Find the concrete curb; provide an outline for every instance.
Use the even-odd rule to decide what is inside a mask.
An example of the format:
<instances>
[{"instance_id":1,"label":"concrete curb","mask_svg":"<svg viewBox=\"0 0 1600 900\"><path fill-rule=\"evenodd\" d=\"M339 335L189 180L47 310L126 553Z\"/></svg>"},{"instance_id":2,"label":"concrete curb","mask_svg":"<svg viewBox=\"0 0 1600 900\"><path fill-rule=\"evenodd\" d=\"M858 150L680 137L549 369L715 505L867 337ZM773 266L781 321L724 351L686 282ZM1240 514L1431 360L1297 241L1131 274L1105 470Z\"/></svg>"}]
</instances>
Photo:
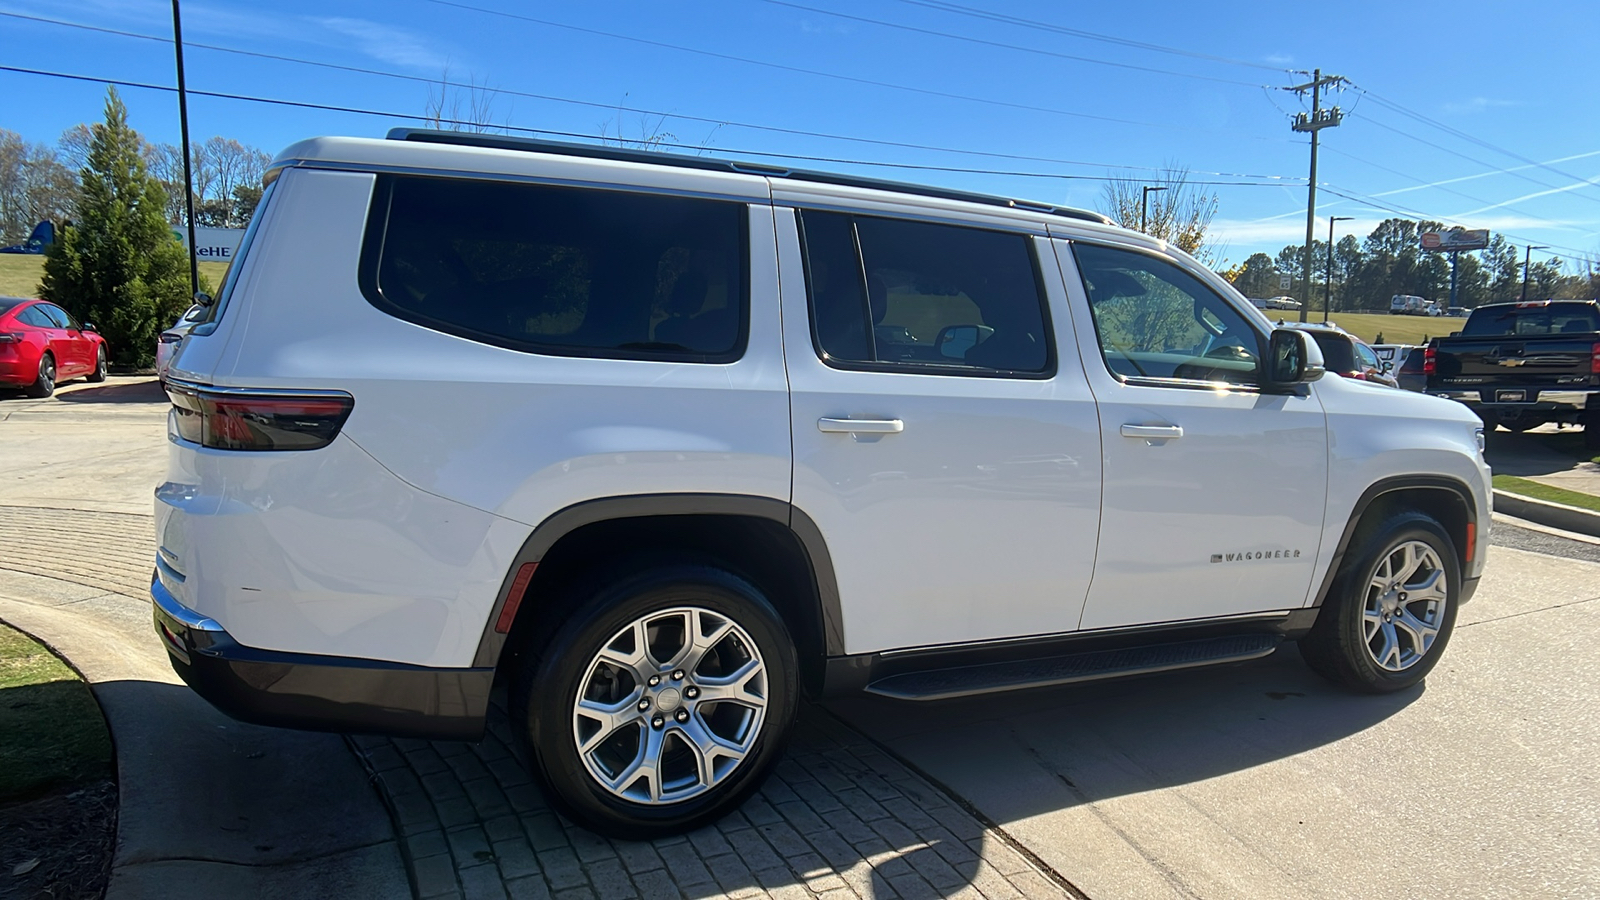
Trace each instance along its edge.
<instances>
[{"instance_id":1,"label":"concrete curb","mask_svg":"<svg viewBox=\"0 0 1600 900\"><path fill-rule=\"evenodd\" d=\"M1493 507L1495 511L1559 529L1600 537L1600 513L1580 508L1519 495L1496 489L1493 493Z\"/></svg>"}]
</instances>

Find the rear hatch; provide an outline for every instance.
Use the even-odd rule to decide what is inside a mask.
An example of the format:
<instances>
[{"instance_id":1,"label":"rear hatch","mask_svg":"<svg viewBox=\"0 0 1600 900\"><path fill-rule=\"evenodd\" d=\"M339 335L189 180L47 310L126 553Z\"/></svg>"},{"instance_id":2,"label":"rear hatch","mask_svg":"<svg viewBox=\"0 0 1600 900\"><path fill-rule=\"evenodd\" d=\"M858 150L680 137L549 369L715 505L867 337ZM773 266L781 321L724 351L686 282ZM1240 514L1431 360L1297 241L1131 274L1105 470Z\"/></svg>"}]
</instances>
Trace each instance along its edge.
<instances>
[{"instance_id":1,"label":"rear hatch","mask_svg":"<svg viewBox=\"0 0 1600 900\"><path fill-rule=\"evenodd\" d=\"M1476 312L1460 336L1442 339L1437 343L1436 370L1430 389L1459 390L1492 385L1495 389L1552 390L1570 391L1600 385L1596 367L1600 362L1600 322L1595 321L1593 305L1585 303L1546 303L1485 308ZM1536 403L1538 397L1532 392L1519 400Z\"/></svg>"}]
</instances>

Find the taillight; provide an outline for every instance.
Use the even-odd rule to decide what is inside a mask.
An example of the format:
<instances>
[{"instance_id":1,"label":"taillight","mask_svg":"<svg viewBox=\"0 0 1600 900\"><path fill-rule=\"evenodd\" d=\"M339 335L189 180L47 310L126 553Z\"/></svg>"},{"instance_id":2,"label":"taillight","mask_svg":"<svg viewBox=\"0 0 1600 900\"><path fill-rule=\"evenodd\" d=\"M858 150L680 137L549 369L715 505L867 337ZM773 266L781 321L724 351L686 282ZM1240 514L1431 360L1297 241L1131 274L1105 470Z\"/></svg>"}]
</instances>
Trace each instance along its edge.
<instances>
[{"instance_id":1,"label":"taillight","mask_svg":"<svg viewBox=\"0 0 1600 900\"><path fill-rule=\"evenodd\" d=\"M1424 349L1423 364L1423 375L1435 375L1437 366L1437 351L1433 346L1429 346Z\"/></svg>"},{"instance_id":2,"label":"taillight","mask_svg":"<svg viewBox=\"0 0 1600 900\"><path fill-rule=\"evenodd\" d=\"M19 333L0 333L0 344L20 343L23 339L24 335ZM1600 349L1600 345L1597 345L1597 349Z\"/></svg>"},{"instance_id":3,"label":"taillight","mask_svg":"<svg viewBox=\"0 0 1600 900\"><path fill-rule=\"evenodd\" d=\"M1591 368L1591 374L1600 374L1600 342L1596 342L1592 345Z\"/></svg>"},{"instance_id":4,"label":"taillight","mask_svg":"<svg viewBox=\"0 0 1600 900\"><path fill-rule=\"evenodd\" d=\"M214 449L256 451L312 450L327 446L336 437L353 408L353 397L340 393L297 394L293 393L223 391L169 384L167 390L173 405L169 418L170 429L179 438Z\"/></svg>"}]
</instances>

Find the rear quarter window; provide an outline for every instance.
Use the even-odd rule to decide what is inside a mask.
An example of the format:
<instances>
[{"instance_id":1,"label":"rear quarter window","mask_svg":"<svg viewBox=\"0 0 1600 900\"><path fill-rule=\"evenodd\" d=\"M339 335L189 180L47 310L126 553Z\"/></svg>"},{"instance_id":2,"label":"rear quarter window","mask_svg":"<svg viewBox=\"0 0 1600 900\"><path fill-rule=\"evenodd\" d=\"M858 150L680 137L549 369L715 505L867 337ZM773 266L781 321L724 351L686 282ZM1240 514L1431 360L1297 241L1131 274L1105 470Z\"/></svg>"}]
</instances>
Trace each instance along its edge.
<instances>
[{"instance_id":1,"label":"rear quarter window","mask_svg":"<svg viewBox=\"0 0 1600 900\"><path fill-rule=\"evenodd\" d=\"M747 215L744 203L622 191L417 176L380 176L363 249L362 289L370 303L391 315L435 330L518 351L572 356L728 363L743 355L748 322Z\"/></svg>"}]
</instances>

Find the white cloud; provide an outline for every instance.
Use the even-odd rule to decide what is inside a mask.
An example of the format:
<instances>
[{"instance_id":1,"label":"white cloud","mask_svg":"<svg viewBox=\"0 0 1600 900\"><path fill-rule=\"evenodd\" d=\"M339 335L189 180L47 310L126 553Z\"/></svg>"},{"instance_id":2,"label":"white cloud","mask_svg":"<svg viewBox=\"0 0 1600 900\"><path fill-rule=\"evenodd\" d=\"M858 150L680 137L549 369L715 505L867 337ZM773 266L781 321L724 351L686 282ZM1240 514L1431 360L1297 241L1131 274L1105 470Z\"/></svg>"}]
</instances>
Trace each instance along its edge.
<instances>
[{"instance_id":1,"label":"white cloud","mask_svg":"<svg viewBox=\"0 0 1600 900\"><path fill-rule=\"evenodd\" d=\"M1290 65L1294 60L1292 56L1284 53L1274 53L1265 57L1265 61L1274 65Z\"/></svg>"},{"instance_id":2,"label":"white cloud","mask_svg":"<svg viewBox=\"0 0 1600 900\"><path fill-rule=\"evenodd\" d=\"M336 33L355 40L357 50L376 59L393 64L422 69L441 70L448 64L448 57L434 48L422 37L407 30L362 19L335 17L310 20Z\"/></svg>"},{"instance_id":3,"label":"white cloud","mask_svg":"<svg viewBox=\"0 0 1600 900\"><path fill-rule=\"evenodd\" d=\"M1490 98L1479 96L1463 101L1457 101L1444 104L1443 109L1446 113L1455 114L1467 114L1485 111L1489 109L1518 106L1523 104L1519 101Z\"/></svg>"}]
</instances>

